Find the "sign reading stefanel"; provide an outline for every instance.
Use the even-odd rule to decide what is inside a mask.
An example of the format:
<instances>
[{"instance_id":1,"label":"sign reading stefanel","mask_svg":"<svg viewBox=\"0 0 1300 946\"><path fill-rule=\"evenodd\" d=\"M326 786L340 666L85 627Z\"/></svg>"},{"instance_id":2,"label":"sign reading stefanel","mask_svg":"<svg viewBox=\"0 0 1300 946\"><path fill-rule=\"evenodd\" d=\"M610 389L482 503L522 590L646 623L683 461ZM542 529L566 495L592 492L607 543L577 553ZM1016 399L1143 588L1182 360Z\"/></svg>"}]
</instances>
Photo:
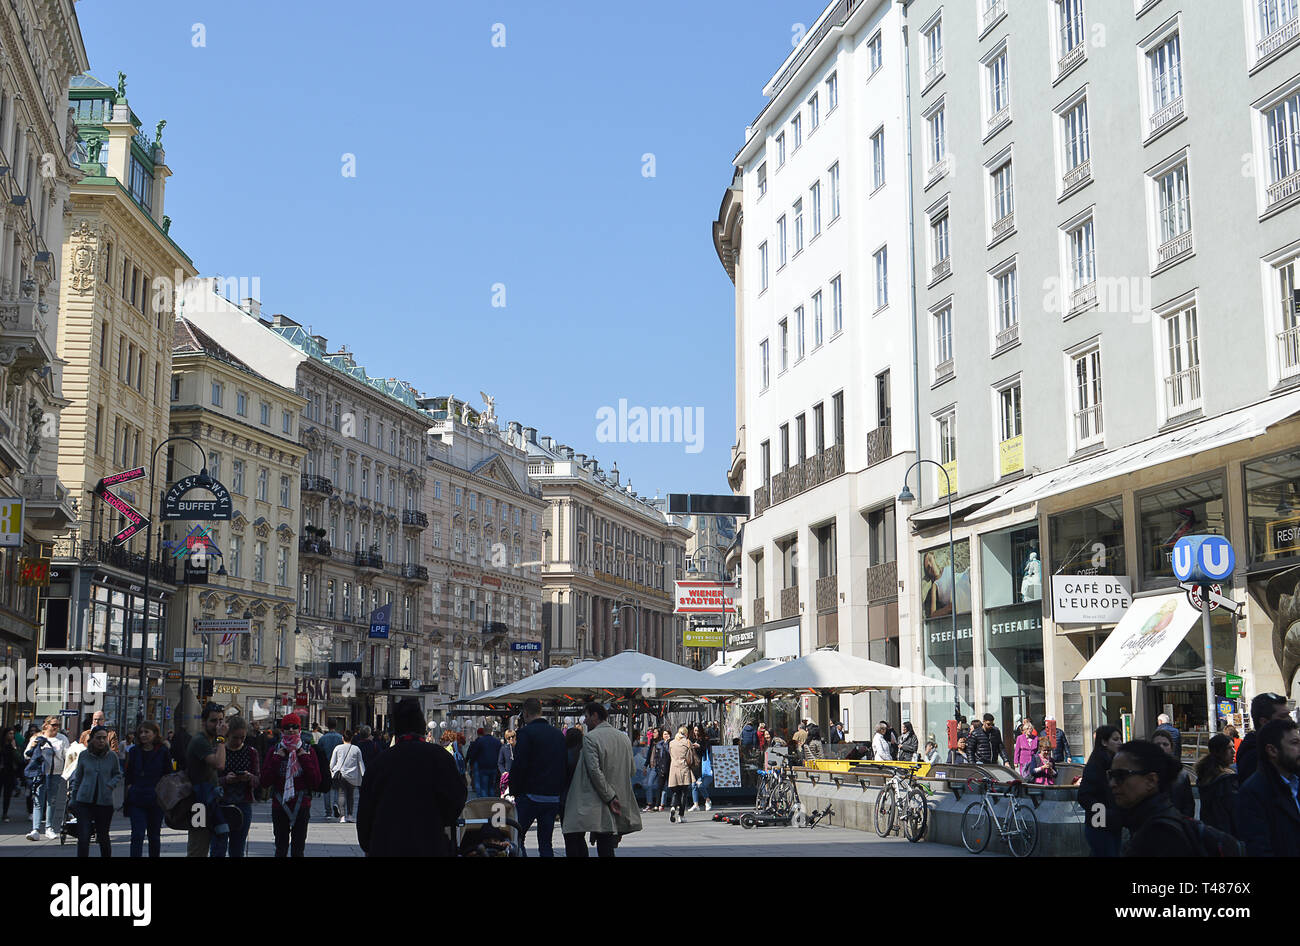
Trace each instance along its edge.
<instances>
[{"instance_id":1,"label":"sign reading stefanel","mask_svg":"<svg viewBox=\"0 0 1300 946\"><path fill-rule=\"evenodd\" d=\"M1088 576L1052 575L1053 620L1058 624L1114 624L1119 622L1132 603L1131 580L1128 576Z\"/></svg>"}]
</instances>

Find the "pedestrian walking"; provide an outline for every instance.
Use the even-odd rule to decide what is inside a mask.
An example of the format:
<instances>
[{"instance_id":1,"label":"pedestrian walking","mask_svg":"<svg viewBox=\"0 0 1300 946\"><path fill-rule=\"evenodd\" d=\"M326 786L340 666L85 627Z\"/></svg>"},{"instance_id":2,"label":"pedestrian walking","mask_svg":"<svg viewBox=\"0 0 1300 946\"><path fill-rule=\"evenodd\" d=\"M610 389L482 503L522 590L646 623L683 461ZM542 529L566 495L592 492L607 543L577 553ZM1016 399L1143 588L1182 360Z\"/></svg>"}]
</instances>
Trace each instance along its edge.
<instances>
[{"instance_id":1,"label":"pedestrian walking","mask_svg":"<svg viewBox=\"0 0 1300 946\"><path fill-rule=\"evenodd\" d=\"M1241 740L1236 753L1236 762L1239 779L1243 788L1258 766L1258 733L1271 720L1290 718L1285 696L1270 692L1256 695L1251 701L1250 713L1254 729Z\"/></svg>"},{"instance_id":2,"label":"pedestrian walking","mask_svg":"<svg viewBox=\"0 0 1300 946\"><path fill-rule=\"evenodd\" d=\"M1093 750L1085 766L1078 789L1077 800L1083 811L1085 839L1093 857L1115 857L1119 855L1122 823L1107 775L1122 742L1119 728L1104 724L1095 731Z\"/></svg>"},{"instance_id":3,"label":"pedestrian walking","mask_svg":"<svg viewBox=\"0 0 1300 946\"><path fill-rule=\"evenodd\" d=\"M702 727L695 725L693 734L692 743L697 762L692 771L693 779L691 787L692 801L691 811L701 810L701 798L704 798L703 810L712 810L710 791L713 779L711 752L711 744Z\"/></svg>"},{"instance_id":4,"label":"pedestrian walking","mask_svg":"<svg viewBox=\"0 0 1300 946\"><path fill-rule=\"evenodd\" d=\"M876 732L872 740L873 757L875 761L894 761L893 749L887 737L889 726L886 721L882 720L878 723Z\"/></svg>"},{"instance_id":5,"label":"pedestrian walking","mask_svg":"<svg viewBox=\"0 0 1300 946\"><path fill-rule=\"evenodd\" d=\"M1211 737L1205 755L1196 763L1196 784L1200 799L1200 822L1237 837L1234 808L1239 787L1238 774L1232 770L1233 750L1232 741L1227 735L1220 733Z\"/></svg>"},{"instance_id":6,"label":"pedestrian walking","mask_svg":"<svg viewBox=\"0 0 1300 946\"><path fill-rule=\"evenodd\" d=\"M652 728L648 734L651 740L646 759L646 790L644 811L662 810L662 804L657 804L660 791L666 784L666 779L661 774L661 764L667 756L668 739L664 738L661 730Z\"/></svg>"},{"instance_id":7,"label":"pedestrian walking","mask_svg":"<svg viewBox=\"0 0 1300 946\"><path fill-rule=\"evenodd\" d=\"M214 835L211 853L213 857L243 858L246 854L246 847L252 819L252 803L261 784L261 759L255 747L247 742L247 725L242 718L236 717L229 720L225 746L225 763L218 771L218 781L222 794L222 806L237 809L240 817L237 824L232 824L228 835Z\"/></svg>"},{"instance_id":8,"label":"pedestrian walking","mask_svg":"<svg viewBox=\"0 0 1300 946\"><path fill-rule=\"evenodd\" d=\"M472 773L475 797L499 797L499 774L498 761L502 745L500 741L480 727L476 738L467 751L465 757Z\"/></svg>"},{"instance_id":9,"label":"pedestrian walking","mask_svg":"<svg viewBox=\"0 0 1300 946\"><path fill-rule=\"evenodd\" d=\"M742 727L740 738L740 743L742 750L746 748L757 748L761 751L763 747L759 743L759 731L764 728L761 723L756 727L752 719Z\"/></svg>"},{"instance_id":10,"label":"pedestrian walking","mask_svg":"<svg viewBox=\"0 0 1300 946\"><path fill-rule=\"evenodd\" d=\"M300 716L291 712L281 720L279 742L269 750L262 764L262 782L272 791L272 820L276 857L303 857L310 819L311 793L320 783L320 770L316 752L302 741Z\"/></svg>"},{"instance_id":11,"label":"pedestrian walking","mask_svg":"<svg viewBox=\"0 0 1300 946\"><path fill-rule=\"evenodd\" d=\"M904 721L902 725L903 733L897 744L897 760L910 762L914 761L919 747L918 738L914 731L913 724L909 721Z\"/></svg>"},{"instance_id":12,"label":"pedestrian walking","mask_svg":"<svg viewBox=\"0 0 1300 946\"><path fill-rule=\"evenodd\" d=\"M1288 717L1271 720L1256 732L1257 764L1255 773L1242 784L1237 796L1234 812L1239 839L1245 844L1247 855L1255 857L1300 857L1300 732L1295 722Z\"/></svg>"},{"instance_id":13,"label":"pedestrian walking","mask_svg":"<svg viewBox=\"0 0 1300 946\"><path fill-rule=\"evenodd\" d=\"M353 742L353 734L349 729L340 736L341 742L333 749L329 765L329 771L333 785L334 796L337 800L334 810L339 812L338 819L340 823L353 822L354 798L356 788L363 784L365 765L361 751Z\"/></svg>"},{"instance_id":14,"label":"pedestrian walking","mask_svg":"<svg viewBox=\"0 0 1300 946\"><path fill-rule=\"evenodd\" d=\"M169 752L162 744L159 727L153 721L142 721L137 729L136 740L127 751L126 763L123 770L125 789L124 813L128 816L131 826L129 857L136 858L144 857L144 845L147 838L150 858L161 857L161 830L165 814L156 799L156 787L159 780L175 768Z\"/></svg>"},{"instance_id":15,"label":"pedestrian walking","mask_svg":"<svg viewBox=\"0 0 1300 946\"><path fill-rule=\"evenodd\" d=\"M101 857L112 857L110 827L113 811L113 792L122 780L120 762L116 753L110 750L108 729L101 724L93 727L88 736L85 751L79 754L75 770L70 781L71 797L77 805L79 833L77 851L78 858L88 858L92 831L98 839Z\"/></svg>"},{"instance_id":16,"label":"pedestrian walking","mask_svg":"<svg viewBox=\"0 0 1300 946\"><path fill-rule=\"evenodd\" d=\"M1160 747L1178 766L1177 772L1169 786L1170 799L1177 811L1189 818L1195 817L1195 806L1190 775L1180 763L1175 742L1168 729L1157 727L1149 741Z\"/></svg>"},{"instance_id":17,"label":"pedestrian walking","mask_svg":"<svg viewBox=\"0 0 1300 946\"><path fill-rule=\"evenodd\" d=\"M660 794L656 810L661 811L668 806L671 792L668 784L671 767L671 755L670 748L673 735L672 731L666 727L661 730L660 751L657 761L657 782Z\"/></svg>"},{"instance_id":18,"label":"pedestrian walking","mask_svg":"<svg viewBox=\"0 0 1300 946\"><path fill-rule=\"evenodd\" d=\"M391 720L396 736L395 745L366 765L356 823L358 843L368 857L453 857L454 850L446 829L454 827L467 800L467 788L451 755L444 748L424 741L426 722L419 701L409 698L398 701Z\"/></svg>"},{"instance_id":19,"label":"pedestrian walking","mask_svg":"<svg viewBox=\"0 0 1300 946\"><path fill-rule=\"evenodd\" d=\"M114 730L107 728L106 716L103 710L97 710L91 716L90 725L81 734L78 741L82 746L88 745L89 738L95 727L104 727L108 730L109 749L116 754L119 750L119 743L118 734Z\"/></svg>"},{"instance_id":20,"label":"pedestrian walking","mask_svg":"<svg viewBox=\"0 0 1300 946\"><path fill-rule=\"evenodd\" d=\"M509 729L504 734L504 740L498 753L497 768L500 773L507 774L511 771L517 739L517 730Z\"/></svg>"},{"instance_id":21,"label":"pedestrian walking","mask_svg":"<svg viewBox=\"0 0 1300 946\"><path fill-rule=\"evenodd\" d=\"M221 705L209 702L203 708L201 719L202 730L187 741L185 754L186 770L194 790L196 801L204 806L205 813L202 826L188 828L187 857L210 857L214 834L228 834L229 828L220 812L219 799L218 770L225 765L225 738L229 729Z\"/></svg>"},{"instance_id":22,"label":"pedestrian walking","mask_svg":"<svg viewBox=\"0 0 1300 946\"><path fill-rule=\"evenodd\" d=\"M1117 806L1123 813L1124 822L1131 834L1121 853L1123 857L1194 857L1203 855L1201 845L1192 842L1189 820L1177 811L1169 795L1169 789L1182 767L1164 748L1149 741L1138 740L1121 744L1106 775Z\"/></svg>"},{"instance_id":23,"label":"pedestrian walking","mask_svg":"<svg viewBox=\"0 0 1300 946\"><path fill-rule=\"evenodd\" d=\"M17 736L14 730L6 728L0 736L0 795L2 795L3 813L0 817L0 822L6 823L10 822L9 813L12 798L18 788L24 766L23 759L16 740Z\"/></svg>"},{"instance_id":24,"label":"pedestrian walking","mask_svg":"<svg viewBox=\"0 0 1300 946\"><path fill-rule=\"evenodd\" d=\"M1158 715L1156 731L1167 733L1174 750L1173 757L1176 761L1181 762L1181 733L1172 721L1168 714L1162 713Z\"/></svg>"},{"instance_id":25,"label":"pedestrian walking","mask_svg":"<svg viewBox=\"0 0 1300 946\"><path fill-rule=\"evenodd\" d=\"M566 755L564 734L542 717L541 702L534 697L524 701L522 723L514 736L514 753L510 771L511 789L515 796L517 819L521 828L520 846L526 856L526 839L529 829L536 823L537 850L540 857L554 857L553 843L554 825L560 813L561 798L565 784Z\"/></svg>"},{"instance_id":26,"label":"pedestrian walking","mask_svg":"<svg viewBox=\"0 0 1300 946\"><path fill-rule=\"evenodd\" d=\"M1027 777L1030 765L1038 754L1038 735L1030 720L1026 718L1021 723L1020 731L1016 737L1013 752L1013 762L1017 775L1021 777Z\"/></svg>"},{"instance_id":27,"label":"pedestrian walking","mask_svg":"<svg viewBox=\"0 0 1300 946\"><path fill-rule=\"evenodd\" d=\"M335 721L327 721L328 731L318 736L315 741L320 753L321 772L328 771L332 762L334 751L344 741L342 734L338 733ZM321 792L324 796L323 815L327 820L341 818L339 788L331 778L321 785Z\"/></svg>"},{"instance_id":28,"label":"pedestrian walking","mask_svg":"<svg viewBox=\"0 0 1300 946\"><path fill-rule=\"evenodd\" d=\"M670 764L668 782L671 798L669 807L670 823L683 822L686 809L686 798L687 790L693 782L693 769L696 763L696 759L692 745L688 737L687 726L681 726L669 745Z\"/></svg>"},{"instance_id":29,"label":"pedestrian walking","mask_svg":"<svg viewBox=\"0 0 1300 946\"><path fill-rule=\"evenodd\" d=\"M29 760L24 772L32 787L33 804L32 819L32 831L26 836L30 841L58 839L54 826L57 815L61 825L61 811L66 790L63 773L70 742L61 732L62 723L60 716L47 716L41 730L31 736L24 753L25 759Z\"/></svg>"},{"instance_id":30,"label":"pedestrian walking","mask_svg":"<svg viewBox=\"0 0 1300 946\"><path fill-rule=\"evenodd\" d=\"M581 726L572 726L564 731L566 757L564 786L561 795L561 829L567 857L587 857L583 832L567 832L563 826L563 815L567 808L569 793L582 756L583 734Z\"/></svg>"},{"instance_id":31,"label":"pedestrian walking","mask_svg":"<svg viewBox=\"0 0 1300 946\"><path fill-rule=\"evenodd\" d=\"M634 764L631 744L627 737L607 723L607 710L602 704L591 702L584 706L585 726L581 756L566 798L562 829L566 837L566 855L587 856L586 846L580 847L581 855L569 849L568 836L591 832L600 857L613 857L621 836L641 830L642 824L633 789Z\"/></svg>"},{"instance_id":32,"label":"pedestrian walking","mask_svg":"<svg viewBox=\"0 0 1300 946\"><path fill-rule=\"evenodd\" d=\"M996 764L999 760L1012 764L1006 753L1003 737L994 722L994 717L990 712L983 715L981 727L972 728L972 734L968 739L971 761L980 764Z\"/></svg>"}]
</instances>

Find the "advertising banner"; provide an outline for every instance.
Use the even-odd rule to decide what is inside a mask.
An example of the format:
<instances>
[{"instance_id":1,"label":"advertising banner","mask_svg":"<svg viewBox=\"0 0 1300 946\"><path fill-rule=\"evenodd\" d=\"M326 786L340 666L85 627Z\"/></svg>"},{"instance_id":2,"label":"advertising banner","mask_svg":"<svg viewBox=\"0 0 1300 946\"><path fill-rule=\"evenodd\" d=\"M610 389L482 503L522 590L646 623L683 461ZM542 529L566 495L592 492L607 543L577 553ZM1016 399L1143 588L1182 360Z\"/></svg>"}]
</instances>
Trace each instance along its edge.
<instances>
[{"instance_id":1,"label":"advertising banner","mask_svg":"<svg viewBox=\"0 0 1300 946\"><path fill-rule=\"evenodd\" d=\"M1091 576L1053 575L1051 579L1053 620L1058 624L1117 624L1131 605L1131 579L1126 576L1095 575Z\"/></svg>"},{"instance_id":2,"label":"advertising banner","mask_svg":"<svg viewBox=\"0 0 1300 946\"><path fill-rule=\"evenodd\" d=\"M675 604L674 613L681 614L721 613L725 611L736 612L739 606L736 584L713 581L675 581Z\"/></svg>"}]
</instances>

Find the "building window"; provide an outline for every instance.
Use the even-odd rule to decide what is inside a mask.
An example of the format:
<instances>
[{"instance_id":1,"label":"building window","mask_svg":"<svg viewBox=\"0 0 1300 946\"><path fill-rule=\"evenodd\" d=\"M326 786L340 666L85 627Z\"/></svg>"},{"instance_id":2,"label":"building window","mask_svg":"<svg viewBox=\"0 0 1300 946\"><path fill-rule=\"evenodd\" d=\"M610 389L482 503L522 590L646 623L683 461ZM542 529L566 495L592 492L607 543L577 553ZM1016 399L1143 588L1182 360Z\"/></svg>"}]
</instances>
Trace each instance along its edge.
<instances>
[{"instance_id":1,"label":"building window","mask_svg":"<svg viewBox=\"0 0 1300 946\"><path fill-rule=\"evenodd\" d=\"M1085 47L1085 28L1083 12L1083 0L1057 0L1058 51L1057 75L1060 76L1083 60L1086 56Z\"/></svg>"},{"instance_id":2,"label":"building window","mask_svg":"<svg viewBox=\"0 0 1300 946\"><path fill-rule=\"evenodd\" d=\"M260 402L260 423L264 426L270 426L271 418L271 409L269 404L265 402Z\"/></svg>"},{"instance_id":3,"label":"building window","mask_svg":"<svg viewBox=\"0 0 1300 946\"><path fill-rule=\"evenodd\" d=\"M1200 410L1202 403L1196 306L1192 305L1163 318L1165 410L1166 417L1170 418Z\"/></svg>"},{"instance_id":4,"label":"building window","mask_svg":"<svg viewBox=\"0 0 1300 946\"><path fill-rule=\"evenodd\" d=\"M950 303L933 313L935 347L934 351L935 377L936 382L951 377L954 373L953 339L952 326L952 308Z\"/></svg>"},{"instance_id":5,"label":"building window","mask_svg":"<svg viewBox=\"0 0 1300 946\"><path fill-rule=\"evenodd\" d=\"M784 131L776 136L777 155L778 165L777 164L778 171L786 162L785 134Z\"/></svg>"},{"instance_id":6,"label":"building window","mask_svg":"<svg viewBox=\"0 0 1300 946\"><path fill-rule=\"evenodd\" d=\"M987 85L986 105L987 111L987 131L992 132L1009 119L1009 69L1007 52L1004 47L986 66L985 78Z\"/></svg>"},{"instance_id":7,"label":"building window","mask_svg":"<svg viewBox=\"0 0 1300 946\"><path fill-rule=\"evenodd\" d=\"M787 219L784 214L779 217L777 222L778 238L778 271L786 265L788 257L787 228Z\"/></svg>"},{"instance_id":8,"label":"building window","mask_svg":"<svg viewBox=\"0 0 1300 946\"><path fill-rule=\"evenodd\" d=\"M1090 178L1090 148L1087 100L1085 96L1062 115L1064 168L1063 185L1068 189Z\"/></svg>"},{"instance_id":9,"label":"building window","mask_svg":"<svg viewBox=\"0 0 1300 946\"><path fill-rule=\"evenodd\" d=\"M875 290L876 312L886 307L888 303L888 267L887 246L883 246L873 255L875 278Z\"/></svg>"},{"instance_id":10,"label":"building window","mask_svg":"<svg viewBox=\"0 0 1300 946\"><path fill-rule=\"evenodd\" d=\"M237 414L240 416L247 416L247 396L245 392L237 392Z\"/></svg>"},{"instance_id":11,"label":"building window","mask_svg":"<svg viewBox=\"0 0 1300 946\"><path fill-rule=\"evenodd\" d=\"M783 319L778 323L779 331L780 372L784 372L788 367L788 324L787 320Z\"/></svg>"},{"instance_id":12,"label":"building window","mask_svg":"<svg viewBox=\"0 0 1300 946\"><path fill-rule=\"evenodd\" d=\"M1048 519L1051 562L1054 574L1084 576L1122 576L1127 574L1124 540L1123 505L1119 497L1087 507L1053 516Z\"/></svg>"},{"instance_id":13,"label":"building window","mask_svg":"<svg viewBox=\"0 0 1300 946\"><path fill-rule=\"evenodd\" d=\"M1192 247L1192 224L1190 216L1190 199L1187 165L1185 161L1158 176L1155 181L1158 216L1156 266L1163 265L1191 251Z\"/></svg>"},{"instance_id":14,"label":"building window","mask_svg":"<svg viewBox=\"0 0 1300 946\"><path fill-rule=\"evenodd\" d=\"M800 148L802 144L802 123L801 114L796 113L791 122L793 145L793 151L797 152Z\"/></svg>"},{"instance_id":15,"label":"building window","mask_svg":"<svg viewBox=\"0 0 1300 946\"><path fill-rule=\"evenodd\" d=\"M282 411L282 432L287 435L292 435L292 414L288 411Z\"/></svg>"},{"instance_id":16,"label":"building window","mask_svg":"<svg viewBox=\"0 0 1300 946\"><path fill-rule=\"evenodd\" d=\"M821 401L813 406L813 421L814 453L819 454L823 452L825 448L824 409L824 405Z\"/></svg>"},{"instance_id":17,"label":"building window","mask_svg":"<svg viewBox=\"0 0 1300 946\"><path fill-rule=\"evenodd\" d=\"M1003 348L1018 340L1018 312L1017 267L1013 264L1010 268L994 276L995 350Z\"/></svg>"},{"instance_id":18,"label":"building window","mask_svg":"<svg viewBox=\"0 0 1300 946\"><path fill-rule=\"evenodd\" d=\"M1137 497L1137 507L1139 522L1139 552L1142 558L1141 571L1144 583L1148 585L1154 580L1173 580L1173 553L1178 540L1187 535L1209 534L1226 535L1226 506L1221 475L1183 484Z\"/></svg>"},{"instance_id":19,"label":"building window","mask_svg":"<svg viewBox=\"0 0 1300 946\"><path fill-rule=\"evenodd\" d=\"M768 244L765 240L759 246L760 263L761 291L765 291L769 286Z\"/></svg>"},{"instance_id":20,"label":"building window","mask_svg":"<svg viewBox=\"0 0 1300 946\"><path fill-rule=\"evenodd\" d=\"M757 181L758 197L760 201L767 191L767 166L765 161L757 168Z\"/></svg>"},{"instance_id":21,"label":"building window","mask_svg":"<svg viewBox=\"0 0 1300 946\"><path fill-rule=\"evenodd\" d=\"M241 553L242 541L240 537L236 536L231 536L228 546L229 558L227 565L228 570L231 576L236 578L241 577Z\"/></svg>"},{"instance_id":22,"label":"building window","mask_svg":"<svg viewBox=\"0 0 1300 946\"><path fill-rule=\"evenodd\" d=\"M936 470L937 495L946 496L950 491L955 494L959 489L956 470L957 450L956 417L955 410L950 410L936 417L936 456L947 475L946 477Z\"/></svg>"},{"instance_id":23,"label":"building window","mask_svg":"<svg viewBox=\"0 0 1300 946\"><path fill-rule=\"evenodd\" d=\"M1267 153L1266 208L1275 205L1300 192L1300 89L1264 111Z\"/></svg>"},{"instance_id":24,"label":"building window","mask_svg":"<svg viewBox=\"0 0 1300 946\"><path fill-rule=\"evenodd\" d=\"M96 415L94 433L94 453L97 455L102 455L101 446L102 418L103 409L101 405L96 405Z\"/></svg>"},{"instance_id":25,"label":"building window","mask_svg":"<svg viewBox=\"0 0 1300 946\"><path fill-rule=\"evenodd\" d=\"M877 32L869 41L868 45L869 51L869 77L879 71L883 64L883 50L881 33Z\"/></svg>"},{"instance_id":26,"label":"building window","mask_svg":"<svg viewBox=\"0 0 1300 946\"><path fill-rule=\"evenodd\" d=\"M884 130L882 126L871 137L873 185L873 191L883 187L885 182L885 159Z\"/></svg>"},{"instance_id":27,"label":"building window","mask_svg":"<svg viewBox=\"0 0 1300 946\"><path fill-rule=\"evenodd\" d=\"M268 470L265 468L259 468L257 478L257 483L256 500L263 502L267 502L268 488Z\"/></svg>"},{"instance_id":28,"label":"building window","mask_svg":"<svg viewBox=\"0 0 1300 946\"><path fill-rule=\"evenodd\" d=\"M891 393L890 372L888 369L875 376L876 388L877 428L887 428L891 426L892 413L891 402Z\"/></svg>"},{"instance_id":29,"label":"building window","mask_svg":"<svg viewBox=\"0 0 1300 946\"><path fill-rule=\"evenodd\" d=\"M279 506L286 508L290 507L290 478L286 475L280 475L280 493Z\"/></svg>"},{"instance_id":30,"label":"building window","mask_svg":"<svg viewBox=\"0 0 1300 946\"><path fill-rule=\"evenodd\" d=\"M1257 4L1258 16L1257 25L1256 60L1260 61L1288 45L1300 34L1300 3L1295 0L1253 0Z\"/></svg>"},{"instance_id":31,"label":"building window","mask_svg":"<svg viewBox=\"0 0 1300 946\"><path fill-rule=\"evenodd\" d=\"M869 566L875 566L897 561L897 531L895 506L891 505L867 513L869 536Z\"/></svg>"},{"instance_id":32,"label":"building window","mask_svg":"<svg viewBox=\"0 0 1300 946\"><path fill-rule=\"evenodd\" d=\"M803 203L802 199L798 199L794 202L793 209L794 220L795 252L796 255L802 251L804 243L803 234Z\"/></svg>"},{"instance_id":33,"label":"building window","mask_svg":"<svg viewBox=\"0 0 1300 946\"><path fill-rule=\"evenodd\" d=\"M818 128L820 123L820 107L818 95L815 92L808 102L810 114L810 133Z\"/></svg>"},{"instance_id":34,"label":"building window","mask_svg":"<svg viewBox=\"0 0 1300 946\"><path fill-rule=\"evenodd\" d=\"M789 424L782 424L779 428L779 443L781 470L783 473L789 470L790 464L790 447Z\"/></svg>"},{"instance_id":35,"label":"building window","mask_svg":"<svg viewBox=\"0 0 1300 946\"><path fill-rule=\"evenodd\" d=\"M838 82L837 73L832 73L825 81L827 93L828 114L836 108L838 103Z\"/></svg>"},{"instance_id":36,"label":"building window","mask_svg":"<svg viewBox=\"0 0 1300 946\"><path fill-rule=\"evenodd\" d=\"M931 235L930 246L932 263L931 267L932 281L947 275L951 272L950 247L949 213L946 205L931 218L930 229Z\"/></svg>"},{"instance_id":37,"label":"building window","mask_svg":"<svg viewBox=\"0 0 1300 946\"><path fill-rule=\"evenodd\" d=\"M823 340L823 299L822 292L818 291L812 295L813 321L813 349L815 350L821 347Z\"/></svg>"},{"instance_id":38,"label":"building window","mask_svg":"<svg viewBox=\"0 0 1300 946\"><path fill-rule=\"evenodd\" d=\"M844 406L844 397L843 392L837 392L832 396L833 410L833 419L834 441L837 446L842 446L844 443L844 427L845 423Z\"/></svg>"},{"instance_id":39,"label":"building window","mask_svg":"<svg viewBox=\"0 0 1300 946\"><path fill-rule=\"evenodd\" d=\"M1300 453L1291 451L1246 464L1244 468L1250 556L1252 563L1300 556L1300 539L1296 530L1297 520L1300 516L1300 494L1296 491L1300 480Z\"/></svg>"},{"instance_id":40,"label":"building window","mask_svg":"<svg viewBox=\"0 0 1300 946\"><path fill-rule=\"evenodd\" d=\"M288 562L287 557L288 553L286 548L280 546L277 550L276 584L280 586L287 586L287 578L288 574L287 569Z\"/></svg>"},{"instance_id":41,"label":"building window","mask_svg":"<svg viewBox=\"0 0 1300 946\"><path fill-rule=\"evenodd\" d=\"M809 203L812 229L812 233L814 238L821 233L821 218L820 181L815 181L809 189Z\"/></svg>"},{"instance_id":42,"label":"building window","mask_svg":"<svg viewBox=\"0 0 1300 946\"><path fill-rule=\"evenodd\" d=\"M1010 233L1014 228L1014 193L1011 161L1008 160L992 171L990 182L991 217L992 221L991 238L996 240Z\"/></svg>"},{"instance_id":43,"label":"building window","mask_svg":"<svg viewBox=\"0 0 1300 946\"><path fill-rule=\"evenodd\" d=\"M830 282L832 297L831 303L832 311L832 337L839 335L843 329L843 298L841 277L837 275Z\"/></svg>"},{"instance_id":44,"label":"building window","mask_svg":"<svg viewBox=\"0 0 1300 946\"><path fill-rule=\"evenodd\" d=\"M999 442L998 446L999 476L1006 476L1024 469L1021 383L1017 381L997 391L997 399L999 423Z\"/></svg>"},{"instance_id":45,"label":"building window","mask_svg":"<svg viewBox=\"0 0 1300 946\"><path fill-rule=\"evenodd\" d=\"M942 75L944 71L943 58L942 21L940 20L923 33L925 71L922 83L927 86Z\"/></svg>"},{"instance_id":46,"label":"building window","mask_svg":"<svg viewBox=\"0 0 1300 946\"><path fill-rule=\"evenodd\" d=\"M800 306L795 308L796 354L796 362L801 361L805 355L805 312L804 307Z\"/></svg>"},{"instance_id":47,"label":"building window","mask_svg":"<svg viewBox=\"0 0 1300 946\"><path fill-rule=\"evenodd\" d=\"M828 168L831 208L831 221L838 219L840 212L840 169L837 161Z\"/></svg>"},{"instance_id":48,"label":"building window","mask_svg":"<svg viewBox=\"0 0 1300 946\"><path fill-rule=\"evenodd\" d=\"M1080 449L1101 441L1104 433L1103 420L1100 354L1099 347L1071 357L1071 366L1073 397L1073 428L1076 449Z\"/></svg>"},{"instance_id":49,"label":"building window","mask_svg":"<svg viewBox=\"0 0 1300 946\"><path fill-rule=\"evenodd\" d=\"M1090 217L1066 232L1069 298L1068 303L1069 314L1080 311L1096 302L1095 246L1093 221Z\"/></svg>"},{"instance_id":50,"label":"building window","mask_svg":"<svg viewBox=\"0 0 1300 946\"><path fill-rule=\"evenodd\" d=\"M244 485L243 481L244 465L243 460L232 459L232 474L231 491L238 495L244 495Z\"/></svg>"},{"instance_id":51,"label":"building window","mask_svg":"<svg viewBox=\"0 0 1300 946\"><path fill-rule=\"evenodd\" d=\"M1151 95L1149 123L1152 133L1182 115L1183 83L1180 38L1176 31L1172 36L1147 53Z\"/></svg>"}]
</instances>

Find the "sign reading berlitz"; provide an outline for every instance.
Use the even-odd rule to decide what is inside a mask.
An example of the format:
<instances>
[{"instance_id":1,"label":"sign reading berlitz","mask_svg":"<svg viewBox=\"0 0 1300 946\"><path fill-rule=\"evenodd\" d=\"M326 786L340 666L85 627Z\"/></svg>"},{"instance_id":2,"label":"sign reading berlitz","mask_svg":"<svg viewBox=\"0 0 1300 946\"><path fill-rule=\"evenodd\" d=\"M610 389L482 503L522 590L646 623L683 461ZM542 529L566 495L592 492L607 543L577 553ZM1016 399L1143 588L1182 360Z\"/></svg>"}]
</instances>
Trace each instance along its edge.
<instances>
[{"instance_id":1,"label":"sign reading berlitz","mask_svg":"<svg viewBox=\"0 0 1300 946\"><path fill-rule=\"evenodd\" d=\"M1131 579L1126 576L1086 576L1052 575L1053 620L1058 624L1117 624L1132 603Z\"/></svg>"},{"instance_id":2,"label":"sign reading berlitz","mask_svg":"<svg viewBox=\"0 0 1300 946\"><path fill-rule=\"evenodd\" d=\"M737 586L733 583L726 583L714 581L675 581L675 606L674 613L681 614L718 613L738 610Z\"/></svg>"}]
</instances>

